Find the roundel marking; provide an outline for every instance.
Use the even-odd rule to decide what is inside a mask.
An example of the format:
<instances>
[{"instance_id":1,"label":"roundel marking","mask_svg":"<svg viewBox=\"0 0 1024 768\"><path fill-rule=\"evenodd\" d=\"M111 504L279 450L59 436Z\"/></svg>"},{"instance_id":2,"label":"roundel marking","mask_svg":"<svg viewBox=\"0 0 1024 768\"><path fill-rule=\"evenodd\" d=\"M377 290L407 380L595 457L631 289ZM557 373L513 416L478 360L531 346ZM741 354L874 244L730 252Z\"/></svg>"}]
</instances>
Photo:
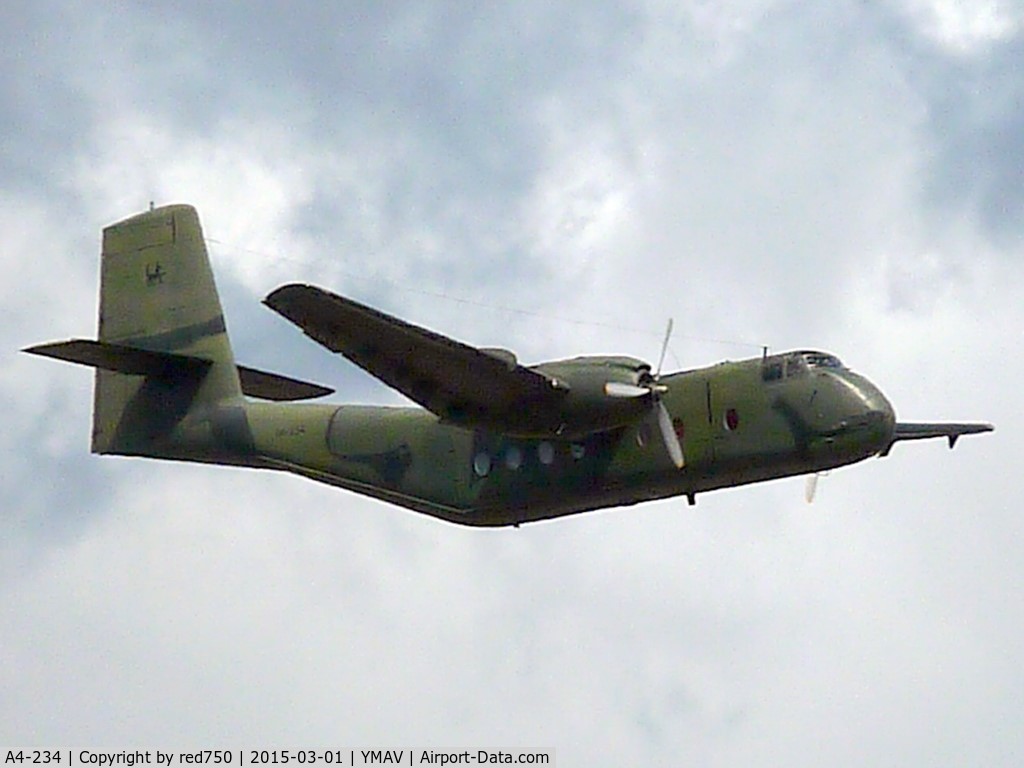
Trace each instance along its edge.
<instances>
[{"instance_id":1,"label":"roundel marking","mask_svg":"<svg viewBox=\"0 0 1024 768\"><path fill-rule=\"evenodd\" d=\"M684 423L682 419L677 417L672 420L672 425L677 438L681 441L684 439L685 433L685 427Z\"/></svg>"},{"instance_id":2,"label":"roundel marking","mask_svg":"<svg viewBox=\"0 0 1024 768\"><path fill-rule=\"evenodd\" d=\"M726 410L723 419L723 426L728 431L735 431L739 425L739 414L735 408L730 408Z\"/></svg>"}]
</instances>

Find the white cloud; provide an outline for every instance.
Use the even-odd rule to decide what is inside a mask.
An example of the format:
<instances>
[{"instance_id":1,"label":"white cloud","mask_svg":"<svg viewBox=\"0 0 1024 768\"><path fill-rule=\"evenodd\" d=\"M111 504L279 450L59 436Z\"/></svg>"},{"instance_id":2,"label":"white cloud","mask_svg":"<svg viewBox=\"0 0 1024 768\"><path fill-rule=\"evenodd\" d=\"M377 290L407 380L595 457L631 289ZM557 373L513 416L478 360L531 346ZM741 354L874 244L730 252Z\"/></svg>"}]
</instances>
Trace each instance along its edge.
<instances>
[{"instance_id":1,"label":"white cloud","mask_svg":"<svg viewBox=\"0 0 1024 768\"><path fill-rule=\"evenodd\" d=\"M956 0L905 0L905 6L910 15L918 22L925 33L943 48L955 54L972 55L982 52L991 45L1005 40L1017 34L1024 25L1024 10L1012 0L985 0L967 3Z\"/></svg>"},{"instance_id":2,"label":"white cloud","mask_svg":"<svg viewBox=\"0 0 1024 768\"><path fill-rule=\"evenodd\" d=\"M309 155L282 126L274 123L224 120L213 135L185 135L141 113L118 111L110 120L100 121L93 127L92 152L78 156L70 181L88 202L97 219L108 222L144 209L151 201L158 205L186 201L200 209L206 236L214 239L214 253L224 244L229 256L224 265L251 290L260 291L283 270L282 261L297 259L301 264L303 253L294 254L295 246L282 241L295 210L307 202L313 192Z\"/></svg>"},{"instance_id":3,"label":"white cloud","mask_svg":"<svg viewBox=\"0 0 1024 768\"><path fill-rule=\"evenodd\" d=\"M199 207L223 284L253 303L280 280L305 279L382 302L386 309L473 342L506 344L527 359L606 350L655 358L665 317L675 315L680 366L758 353L709 339L826 346L882 385L902 415L919 420L994 419L997 433L958 444L899 445L890 457L831 473L808 508L797 479L705 495L694 509L677 499L505 531L468 531L299 479L270 473L87 456L89 373L18 356L0 371L0 390L11 405L3 435L4 538L0 610L3 699L0 733L7 741L284 744L553 745L566 764L703 763L861 764L875 762L1012 764L1020 748L1020 605L1013 599L1024 533L1017 509L1020 253L987 237L972 217L932 208L922 190L928 168L950 162L933 151L931 98L887 10L733 3L631 12L533 11L475 25L440 5L372 20L343 9L310 20L301 7L255 15L202 11L97 15L54 51L88 109L78 137L2 196L7 347L93 332L99 228L148 204L183 200ZM32 103L60 127L62 101L35 90ZM288 355L316 355L332 377L339 366L290 336ZM956 23L1000 40L979 14ZM1015 19L1008 6L988 5L994 18ZM19 147L32 138L5 124Z\"/></svg>"}]
</instances>

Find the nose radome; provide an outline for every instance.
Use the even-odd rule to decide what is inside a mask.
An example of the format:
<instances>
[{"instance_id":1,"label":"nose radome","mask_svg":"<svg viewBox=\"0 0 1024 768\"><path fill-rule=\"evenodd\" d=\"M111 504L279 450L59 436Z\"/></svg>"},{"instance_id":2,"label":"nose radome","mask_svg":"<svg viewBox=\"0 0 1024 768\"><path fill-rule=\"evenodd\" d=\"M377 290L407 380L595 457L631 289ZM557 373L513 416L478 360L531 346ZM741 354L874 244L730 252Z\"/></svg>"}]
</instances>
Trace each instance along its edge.
<instances>
[{"instance_id":1,"label":"nose radome","mask_svg":"<svg viewBox=\"0 0 1024 768\"><path fill-rule=\"evenodd\" d=\"M880 451L888 446L894 433L896 420L894 408L878 387L862 376L848 372L842 378L860 414L850 425L869 432L873 443L877 443Z\"/></svg>"}]
</instances>

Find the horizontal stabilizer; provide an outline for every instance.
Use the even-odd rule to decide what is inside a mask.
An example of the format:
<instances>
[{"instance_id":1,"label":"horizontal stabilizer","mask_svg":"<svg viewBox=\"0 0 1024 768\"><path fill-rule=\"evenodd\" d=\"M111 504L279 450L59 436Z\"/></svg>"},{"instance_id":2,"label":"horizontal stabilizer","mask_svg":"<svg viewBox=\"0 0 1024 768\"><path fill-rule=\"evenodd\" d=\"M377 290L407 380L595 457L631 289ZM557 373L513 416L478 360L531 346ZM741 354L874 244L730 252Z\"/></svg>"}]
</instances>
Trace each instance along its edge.
<instances>
[{"instance_id":1,"label":"horizontal stabilizer","mask_svg":"<svg viewBox=\"0 0 1024 768\"><path fill-rule=\"evenodd\" d=\"M179 378L198 378L204 376L214 362L203 358L166 352L160 352L95 340L75 339L67 341L42 344L22 350L28 353L124 374L170 379ZM243 394L260 399L279 401L291 401L315 398L330 394L335 390L315 384L243 366L236 366Z\"/></svg>"},{"instance_id":2,"label":"horizontal stabilizer","mask_svg":"<svg viewBox=\"0 0 1024 768\"><path fill-rule=\"evenodd\" d=\"M74 339L69 341L48 343L26 348L23 352L125 374L166 378L204 375L212 364L210 360L165 352L158 352L106 342L82 339Z\"/></svg>"},{"instance_id":3,"label":"horizontal stabilizer","mask_svg":"<svg viewBox=\"0 0 1024 768\"><path fill-rule=\"evenodd\" d=\"M237 368L243 393L248 396L260 399L276 401L293 401L310 399L322 397L334 393L333 389L316 384L295 379L278 374L258 370L239 365Z\"/></svg>"}]
</instances>

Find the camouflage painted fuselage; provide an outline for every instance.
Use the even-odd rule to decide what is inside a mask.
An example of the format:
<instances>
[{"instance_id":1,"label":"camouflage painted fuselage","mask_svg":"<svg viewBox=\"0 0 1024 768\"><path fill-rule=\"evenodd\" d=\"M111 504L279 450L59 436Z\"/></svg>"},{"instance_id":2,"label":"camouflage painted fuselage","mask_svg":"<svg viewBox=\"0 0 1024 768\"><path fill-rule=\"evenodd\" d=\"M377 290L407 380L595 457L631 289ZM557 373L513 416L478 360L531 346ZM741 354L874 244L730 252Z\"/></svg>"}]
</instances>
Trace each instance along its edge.
<instances>
[{"instance_id":1,"label":"camouflage painted fuselage","mask_svg":"<svg viewBox=\"0 0 1024 768\"><path fill-rule=\"evenodd\" d=\"M288 471L456 523L498 527L682 494L693 504L697 493L785 476L816 472L886 453L895 441L945 436L951 448L959 436L992 430L984 423L897 424L892 407L878 389L827 353L804 351L734 362L658 377L645 362L625 357L584 357L525 367L507 350L474 348L312 286L295 284L276 289L264 302L332 352L337 352L424 407L399 408L271 402L321 396L330 389L235 364L197 213L190 205L170 205L145 212L108 226L103 234L98 338L47 343L25 351L96 368L91 449L97 453L225 464Z\"/></svg>"},{"instance_id":2,"label":"camouflage painted fuselage","mask_svg":"<svg viewBox=\"0 0 1024 768\"><path fill-rule=\"evenodd\" d=\"M687 495L769 479L817 471L855 462L879 453L890 443L894 421L892 409L879 391L864 378L845 369L808 367L799 352L784 356L727 363L662 378L669 391L663 396L685 451L686 465L681 471L671 463L652 423L596 433L577 440L519 439L447 425L425 409L350 405L246 403L244 408L208 412L197 421L183 420L162 451L167 457L208 460L289 471L457 523L478 526L509 525L676 495ZM790 375L766 380L766 370L790 360Z\"/></svg>"}]
</instances>

